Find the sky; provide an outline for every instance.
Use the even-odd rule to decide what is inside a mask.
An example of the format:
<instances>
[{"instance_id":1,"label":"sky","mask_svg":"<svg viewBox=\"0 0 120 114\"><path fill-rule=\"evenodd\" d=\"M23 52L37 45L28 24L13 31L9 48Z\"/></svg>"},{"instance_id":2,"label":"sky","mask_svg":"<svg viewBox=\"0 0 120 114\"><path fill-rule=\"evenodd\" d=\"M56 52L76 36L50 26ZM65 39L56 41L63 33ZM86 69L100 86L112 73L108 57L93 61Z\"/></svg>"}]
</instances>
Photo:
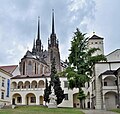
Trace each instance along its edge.
<instances>
[{"instance_id":1,"label":"sky","mask_svg":"<svg viewBox=\"0 0 120 114\"><path fill-rule=\"evenodd\" d=\"M120 4L120 0L0 0L0 66L3 65L19 64L19 63L21 59L25 54L27 50L32 50L33 42L34 38L36 38L37 30L37 20L39 15L40 17L40 30L41 28L40 34L41 40L45 49L47 50L48 39L51 33L51 17L52 9L54 9L55 13L55 30L57 37L59 40L59 47L62 61L68 58L71 41L72 40L73 34L76 30L76 28L79 28L81 32L86 33L87 33L88 36L92 36L94 31L96 35L97 35L104 38L104 48L105 54L107 54L115 50L116 49L120 48L119 41L120 43L120 21L120 12L119 14L120 9L119 4Z\"/></svg>"}]
</instances>

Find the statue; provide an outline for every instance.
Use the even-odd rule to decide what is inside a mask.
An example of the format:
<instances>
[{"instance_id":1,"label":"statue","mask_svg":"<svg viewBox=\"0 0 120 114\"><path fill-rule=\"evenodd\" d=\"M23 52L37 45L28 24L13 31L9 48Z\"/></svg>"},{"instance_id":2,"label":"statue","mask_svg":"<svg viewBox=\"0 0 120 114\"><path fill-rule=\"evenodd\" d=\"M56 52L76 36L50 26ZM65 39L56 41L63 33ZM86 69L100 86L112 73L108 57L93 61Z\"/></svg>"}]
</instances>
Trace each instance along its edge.
<instances>
[{"instance_id":1,"label":"statue","mask_svg":"<svg viewBox=\"0 0 120 114\"><path fill-rule=\"evenodd\" d=\"M51 86L52 93L49 95L50 102L48 104L48 108L57 108L57 103L56 102L57 98L54 92L53 86Z\"/></svg>"}]
</instances>

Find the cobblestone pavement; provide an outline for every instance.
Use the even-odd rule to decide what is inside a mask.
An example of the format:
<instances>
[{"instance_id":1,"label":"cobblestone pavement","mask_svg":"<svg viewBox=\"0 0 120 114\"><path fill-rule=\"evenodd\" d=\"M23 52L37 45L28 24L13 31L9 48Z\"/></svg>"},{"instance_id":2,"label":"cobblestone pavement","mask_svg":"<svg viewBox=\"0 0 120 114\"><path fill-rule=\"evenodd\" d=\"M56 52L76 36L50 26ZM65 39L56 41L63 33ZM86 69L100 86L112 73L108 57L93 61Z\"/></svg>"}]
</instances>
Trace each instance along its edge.
<instances>
[{"instance_id":1,"label":"cobblestone pavement","mask_svg":"<svg viewBox=\"0 0 120 114\"><path fill-rule=\"evenodd\" d=\"M114 112L109 111L101 110L81 110L86 114L119 114Z\"/></svg>"}]
</instances>

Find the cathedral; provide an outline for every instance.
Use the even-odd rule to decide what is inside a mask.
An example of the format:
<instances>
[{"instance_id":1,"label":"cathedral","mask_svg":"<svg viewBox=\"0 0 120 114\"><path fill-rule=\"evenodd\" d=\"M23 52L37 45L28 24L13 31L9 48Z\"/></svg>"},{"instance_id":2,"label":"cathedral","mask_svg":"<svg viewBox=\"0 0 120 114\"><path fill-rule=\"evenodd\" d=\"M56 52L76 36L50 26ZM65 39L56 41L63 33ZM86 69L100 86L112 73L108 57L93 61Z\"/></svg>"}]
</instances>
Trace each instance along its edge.
<instances>
[{"instance_id":1,"label":"cathedral","mask_svg":"<svg viewBox=\"0 0 120 114\"><path fill-rule=\"evenodd\" d=\"M20 70L21 75L40 75L48 73L50 73L51 60L54 58L55 58L55 61L57 72L60 72L61 70L60 56L59 47L59 43L55 32L54 23L54 10L52 13L52 31L49 39L48 40L48 50L43 50L43 46L40 38L40 21L38 17L38 25L37 38L35 41L34 39L32 51L30 51L28 50L23 58L22 57L20 64L19 62Z\"/></svg>"}]
</instances>

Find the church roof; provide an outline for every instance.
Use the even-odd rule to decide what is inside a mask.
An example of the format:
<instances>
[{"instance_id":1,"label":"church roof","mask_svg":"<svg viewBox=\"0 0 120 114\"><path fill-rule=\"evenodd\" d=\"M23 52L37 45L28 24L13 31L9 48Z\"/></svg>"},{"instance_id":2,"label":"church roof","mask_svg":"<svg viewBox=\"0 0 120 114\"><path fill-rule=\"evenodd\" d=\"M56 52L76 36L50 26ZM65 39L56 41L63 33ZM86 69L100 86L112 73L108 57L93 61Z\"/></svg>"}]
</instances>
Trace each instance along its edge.
<instances>
[{"instance_id":1,"label":"church roof","mask_svg":"<svg viewBox=\"0 0 120 114\"><path fill-rule=\"evenodd\" d=\"M31 52L28 50L25 55L22 59L27 58L29 58L37 60L41 62L42 62L42 63L47 65L46 61L44 59L47 55L47 51L42 52L41 55L36 55L38 54L35 55Z\"/></svg>"},{"instance_id":2,"label":"church roof","mask_svg":"<svg viewBox=\"0 0 120 114\"><path fill-rule=\"evenodd\" d=\"M89 37L89 41L91 39L93 40L100 39L104 39L96 35L94 35L90 38Z\"/></svg>"},{"instance_id":3,"label":"church roof","mask_svg":"<svg viewBox=\"0 0 120 114\"><path fill-rule=\"evenodd\" d=\"M6 71L7 72L12 74L14 71L18 66L19 65L10 65L8 66L0 66L0 68Z\"/></svg>"}]
</instances>

